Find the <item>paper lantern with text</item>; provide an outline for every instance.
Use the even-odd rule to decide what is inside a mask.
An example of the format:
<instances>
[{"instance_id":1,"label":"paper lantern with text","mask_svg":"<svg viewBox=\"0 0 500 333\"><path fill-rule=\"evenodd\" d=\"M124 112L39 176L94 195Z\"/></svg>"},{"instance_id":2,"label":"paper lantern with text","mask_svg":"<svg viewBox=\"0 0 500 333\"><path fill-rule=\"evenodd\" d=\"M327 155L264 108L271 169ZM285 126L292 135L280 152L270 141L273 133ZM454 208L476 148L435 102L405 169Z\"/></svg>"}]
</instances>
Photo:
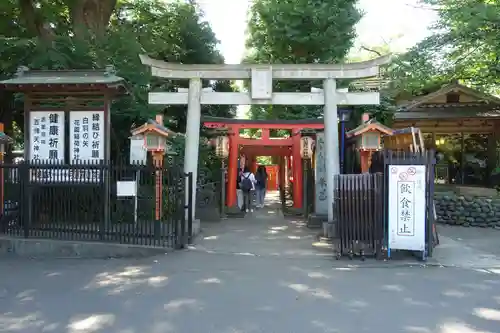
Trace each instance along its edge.
<instances>
[{"instance_id":1,"label":"paper lantern with text","mask_svg":"<svg viewBox=\"0 0 500 333\"><path fill-rule=\"evenodd\" d=\"M302 137L301 140L300 154L303 159L311 159L313 154L313 148L314 140L310 137Z\"/></svg>"}]
</instances>

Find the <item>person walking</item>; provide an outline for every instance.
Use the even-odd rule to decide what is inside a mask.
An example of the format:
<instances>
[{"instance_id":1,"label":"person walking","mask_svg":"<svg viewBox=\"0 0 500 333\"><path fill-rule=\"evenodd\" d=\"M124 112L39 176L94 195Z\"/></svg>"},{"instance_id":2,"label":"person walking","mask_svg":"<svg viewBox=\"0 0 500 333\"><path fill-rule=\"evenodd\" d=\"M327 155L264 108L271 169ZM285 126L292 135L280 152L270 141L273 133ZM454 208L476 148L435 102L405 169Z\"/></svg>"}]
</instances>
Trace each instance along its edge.
<instances>
[{"instance_id":1,"label":"person walking","mask_svg":"<svg viewBox=\"0 0 500 333\"><path fill-rule=\"evenodd\" d=\"M255 186L256 180L254 174L250 172L249 168L245 166L243 173L240 178L240 188L243 194L243 200L246 212L253 212L252 203L252 195L255 190Z\"/></svg>"},{"instance_id":2,"label":"person walking","mask_svg":"<svg viewBox=\"0 0 500 333\"><path fill-rule=\"evenodd\" d=\"M255 176L256 182L255 186L256 190L257 204L257 208L263 208L264 204L267 186L267 181L268 177L265 166L260 165L258 168Z\"/></svg>"}]
</instances>

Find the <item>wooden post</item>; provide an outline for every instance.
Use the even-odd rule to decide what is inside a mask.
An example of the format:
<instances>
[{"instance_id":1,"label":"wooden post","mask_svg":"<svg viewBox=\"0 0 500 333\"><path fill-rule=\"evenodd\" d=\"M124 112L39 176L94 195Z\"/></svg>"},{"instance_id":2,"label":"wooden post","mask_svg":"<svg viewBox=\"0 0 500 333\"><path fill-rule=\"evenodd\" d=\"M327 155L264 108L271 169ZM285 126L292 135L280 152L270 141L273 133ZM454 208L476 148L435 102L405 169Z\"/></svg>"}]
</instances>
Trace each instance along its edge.
<instances>
[{"instance_id":1,"label":"wooden post","mask_svg":"<svg viewBox=\"0 0 500 333\"><path fill-rule=\"evenodd\" d=\"M226 203L227 207L232 207L237 204L236 199L236 184L237 180L238 158L238 130L233 129L229 136L229 145L228 168L228 175L227 177L228 179L226 191Z\"/></svg>"},{"instance_id":2,"label":"wooden post","mask_svg":"<svg viewBox=\"0 0 500 333\"><path fill-rule=\"evenodd\" d=\"M361 150L359 151L360 157L361 173L368 173L369 171L369 170L370 162L369 164L370 156L371 152L366 150Z\"/></svg>"},{"instance_id":3,"label":"wooden post","mask_svg":"<svg viewBox=\"0 0 500 333\"><path fill-rule=\"evenodd\" d=\"M251 171L254 173L256 173L258 165L257 164L257 156L253 155L251 158Z\"/></svg>"},{"instance_id":4,"label":"wooden post","mask_svg":"<svg viewBox=\"0 0 500 333\"><path fill-rule=\"evenodd\" d=\"M293 202L294 208L302 208L303 195L302 186L303 175L302 164L302 159L300 154L301 136L300 131L296 131L293 135L293 141L292 152L293 160L292 158L293 184Z\"/></svg>"},{"instance_id":5,"label":"wooden post","mask_svg":"<svg viewBox=\"0 0 500 333\"><path fill-rule=\"evenodd\" d=\"M163 184L162 180L163 174L163 158L164 152L152 152L153 162L156 169L155 174L155 191L156 195L155 216L157 221L160 221L162 216L162 208L163 194L162 190Z\"/></svg>"}]
</instances>

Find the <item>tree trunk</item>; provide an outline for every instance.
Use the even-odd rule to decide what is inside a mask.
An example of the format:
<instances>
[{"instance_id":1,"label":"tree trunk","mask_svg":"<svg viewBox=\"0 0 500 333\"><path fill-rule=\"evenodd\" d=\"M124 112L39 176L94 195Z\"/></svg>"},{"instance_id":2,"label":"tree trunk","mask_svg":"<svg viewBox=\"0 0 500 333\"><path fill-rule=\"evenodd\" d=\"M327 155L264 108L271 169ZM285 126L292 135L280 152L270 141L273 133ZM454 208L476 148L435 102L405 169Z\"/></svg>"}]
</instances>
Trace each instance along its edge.
<instances>
[{"instance_id":1,"label":"tree trunk","mask_svg":"<svg viewBox=\"0 0 500 333\"><path fill-rule=\"evenodd\" d=\"M49 42L52 40L53 34L52 28L50 27L49 23L45 22L44 18L40 11L40 9L35 7L33 0L18 0L21 16L25 22L26 26L33 36L37 36L39 38L43 41Z\"/></svg>"},{"instance_id":2,"label":"tree trunk","mask_svg":"<svg viewBox=\"0 0 500 333\"><path fill-rule=\"evenodd\" d=\"M69 9L74 33L77 38L82 38L89 33L93 36L100 37L104 35L110 19L117 4L117 0L65 0L66 3Z\"/></svg>"}]
</instances>

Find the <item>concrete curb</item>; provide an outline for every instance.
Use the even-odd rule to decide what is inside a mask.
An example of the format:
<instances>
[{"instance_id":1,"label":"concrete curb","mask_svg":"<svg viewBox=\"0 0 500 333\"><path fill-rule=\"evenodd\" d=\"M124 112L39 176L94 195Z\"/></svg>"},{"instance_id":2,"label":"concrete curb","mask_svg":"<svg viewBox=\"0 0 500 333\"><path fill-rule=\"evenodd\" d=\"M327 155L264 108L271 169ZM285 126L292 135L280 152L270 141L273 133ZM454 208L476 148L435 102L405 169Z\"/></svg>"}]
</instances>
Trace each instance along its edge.
<instances>
[{"instance_id":1,"label":"concrete curb","mask_svg":"<svg viewBox=\"0 0 500 333\"><path fill-rule=\"evenodd\" d=\"M43 239L30 239L2 236L0 236L0 256L12 256L34 258L72 258L93 259L116 258L136 258L149 257L167 253L173 251L173 249L148 246L121 244L92 242L70 241Z\"/></svg>"}]
</instances>

